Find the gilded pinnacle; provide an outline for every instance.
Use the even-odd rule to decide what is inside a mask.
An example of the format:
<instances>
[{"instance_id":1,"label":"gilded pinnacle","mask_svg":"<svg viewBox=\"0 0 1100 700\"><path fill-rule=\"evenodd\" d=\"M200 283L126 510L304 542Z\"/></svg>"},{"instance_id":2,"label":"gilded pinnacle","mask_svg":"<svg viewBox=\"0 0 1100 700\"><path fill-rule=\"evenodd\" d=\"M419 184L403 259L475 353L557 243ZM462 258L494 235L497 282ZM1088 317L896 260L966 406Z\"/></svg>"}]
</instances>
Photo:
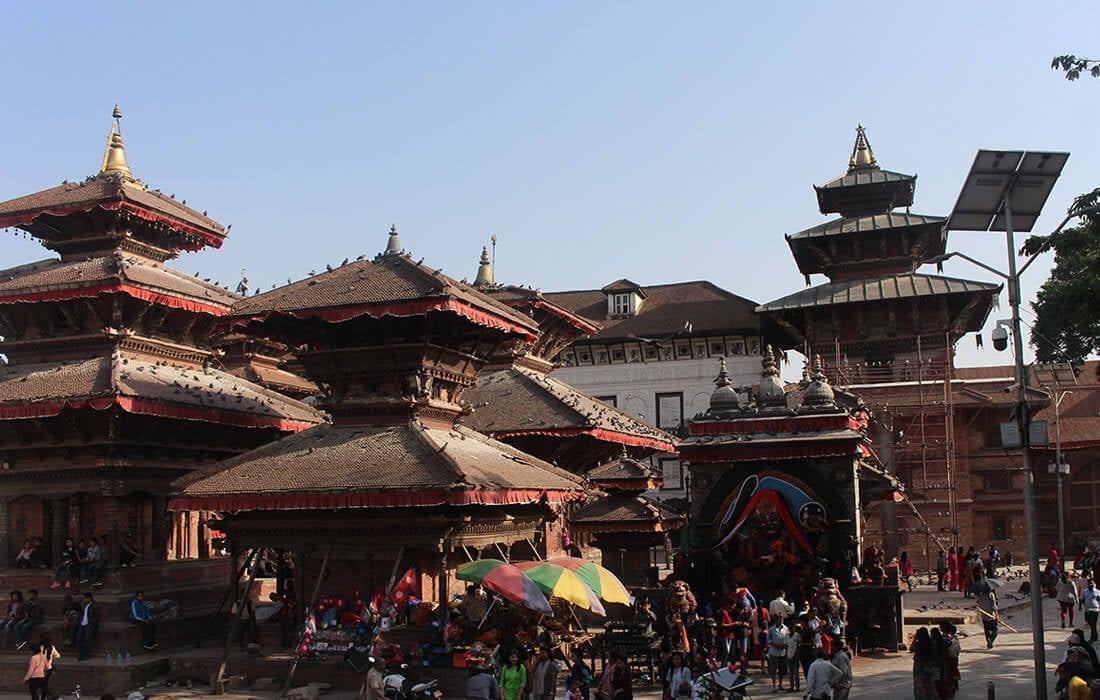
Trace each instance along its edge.
<instances>
[{"instance_id":1,"label":"gilded pinnacle","mask_svg":"<svg viewBox=\"0 0 1100 700\"><path fill-rule=\"evenodd\" d=\"M878 165L866 136L864 127L858 125L856 138L849 164L849 171L867 169L878 168Z\"/></svg>"},{"instance_id":2,"label":"gilded pinnacle","mask_svg":"<svg viewBox=\"0 0 1100 700\"><path fill-rule=\"evenodd\" d=\"M112 114L113 120L102 162L100 174L118 173L128 180L134 180L131 170L127 163L120 124L121 110L116 103Z\"/></svg>"},{"instance_id":3,"label":"gilded pinnacle","mask_svg":"<svg viewBox=\"0 0 1100 700\"><path fill-rule=\"evenodd\" d=\"M494 276L488 252L487 247L483 247L478 270L474 284L475 287L493 286L494 282Z\"/></svg>"}]
</instances>

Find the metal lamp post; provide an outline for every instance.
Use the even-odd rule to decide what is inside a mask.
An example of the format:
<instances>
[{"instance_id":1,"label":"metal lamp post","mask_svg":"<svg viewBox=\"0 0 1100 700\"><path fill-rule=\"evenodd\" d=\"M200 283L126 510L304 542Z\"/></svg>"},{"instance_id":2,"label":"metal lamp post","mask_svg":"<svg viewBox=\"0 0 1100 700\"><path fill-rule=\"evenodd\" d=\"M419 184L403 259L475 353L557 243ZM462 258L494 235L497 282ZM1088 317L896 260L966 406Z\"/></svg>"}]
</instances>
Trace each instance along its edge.
<instances>
[{"instance_id":1,"label":"metal lamp post","mask_svg":"<svg viewBox=\"0 0 1100 700\"><path fill-rule=\"evenodd\" d=\"M1011 322L1014 345L1016 385L1018 390L1017 415L1020 430L1024 504L1027 533L1036 698L1047 698L1043 619L1039 561L1038 527L1030 446L1031 411L1027 396L1028 373L1024 364L1023 343L1019 310L1021 299L1014 238L1015 230L1027 232L1032 229L1068 157L1068 153L1027 153L1020 151L995 151L979 150L947 224L948 230L1005 231L1009 274L1000 274L1006 281L1012 314Z\"/></svg>"}]
</instances>

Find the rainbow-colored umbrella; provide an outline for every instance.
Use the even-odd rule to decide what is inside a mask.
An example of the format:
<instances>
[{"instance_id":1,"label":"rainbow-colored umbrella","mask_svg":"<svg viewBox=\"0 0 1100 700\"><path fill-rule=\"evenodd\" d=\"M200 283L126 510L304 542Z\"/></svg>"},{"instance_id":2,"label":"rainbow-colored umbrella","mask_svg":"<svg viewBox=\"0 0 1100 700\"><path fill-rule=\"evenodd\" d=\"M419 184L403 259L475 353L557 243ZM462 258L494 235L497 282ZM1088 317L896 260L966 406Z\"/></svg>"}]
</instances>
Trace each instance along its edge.
<instances>
[{"instance_id":1,"label":"rainbow-colored umbrella","mask_svg":"<svg viewBox=\"0 0 1100 700\"><path fill-rule=\"evenodd\" d=\"M477 583L511 601L546 615L552 615L553 611L545 596L533 580L517 567L497 559L481 559L459 565L456 570L456 577L461 580Z\"/></svg>"},{"instance_id":2,"label":"rainbow-colored umbrella","mask_svg":"<svg viewBox=\"0 0 1100 700\"><path fill-rule=\"evenodd\" d=\"M569 557L553 559L548 562L565 568L573 572L602 600L609 603L620 603L629 606L632 602L632 598L628 590L614 574L606 568L583 559Z\"/></svg>"},{"instance_id":3,"label":"rainbow-colored umbrella","mask_svg":"<svg viewBox=\"0 0 1100 700\"><path fill-rule=\"evenodd\" d=\"M606 616L606 611L593 590L574 572L562 566L546 562L533 561L516 563L516 566L535 582L543 593L561 598L602 616Z\"/></svg>"}]
</instances>

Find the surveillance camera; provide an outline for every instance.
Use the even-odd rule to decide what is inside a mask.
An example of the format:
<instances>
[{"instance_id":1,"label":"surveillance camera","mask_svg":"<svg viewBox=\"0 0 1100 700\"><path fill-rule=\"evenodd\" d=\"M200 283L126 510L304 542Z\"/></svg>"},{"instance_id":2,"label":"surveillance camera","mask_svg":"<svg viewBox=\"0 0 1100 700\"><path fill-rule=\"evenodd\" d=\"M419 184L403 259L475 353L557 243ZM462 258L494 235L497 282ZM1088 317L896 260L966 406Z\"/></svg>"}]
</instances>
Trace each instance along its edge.
<instances>
[{"instance_id":1,"label":"surveillance camera","mask_svg":"<svg viewBox=\"0 0 1100 700\"><path fill-rule=\"evenodd\" d=\"M1005 393L1013 393L1019 389L1019 383L1015 383L1005 387L1001 390Z\"/></svg>"},{"instance_id":2,"label":"surveillance camera","mask_svg":"<svg viewBox=\"0 0 1100 700\"><path fill-rule=\"evenodd\" d=\"M991 339L995 350L1000 351L1007 349L1008 343L1008 331L999 325L992 330Z\"/></svg>"}]
</instances>

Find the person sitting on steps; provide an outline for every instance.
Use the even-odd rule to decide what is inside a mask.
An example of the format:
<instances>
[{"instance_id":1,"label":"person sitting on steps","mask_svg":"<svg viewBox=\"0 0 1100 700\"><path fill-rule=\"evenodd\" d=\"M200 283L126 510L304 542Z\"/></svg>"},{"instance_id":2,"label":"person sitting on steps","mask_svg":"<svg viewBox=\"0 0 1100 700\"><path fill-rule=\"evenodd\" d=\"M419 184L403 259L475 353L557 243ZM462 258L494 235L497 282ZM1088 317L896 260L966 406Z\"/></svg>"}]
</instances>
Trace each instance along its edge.
<instances>
[{"instance_id":1,"label":"person sitting on steps","mask_svg":"<svg viewBox=\"0 0 1100 700\"><path fill-rule=\"evenodd\" d=\"M130 613L131 621L141 628L142 636L142 642L144 650L151 650L157 648L155 622L154 622L147 605L144 601L143 591L139 590L135 593L130 605Z\"/></svg>"},{"instance_id":2,"label":"person sitting on steps","mask_svg":"<svg viewBox=\"0 0 1100 700\"><path fill-rule=\"evenodd\" d=\"M81 584L91 581L92 585L97 587L103 585L104 560L102 551L98 544L97 538L91 537L89 541L82 573Z\"/></svg>"},{"instance_id":3,"label":"person sitting on steps","mask_svg":"<svg viewBox=\"0 0 1100 700\"><path fill-rule=\"evenodd\" d=\"M129 532L119 546L119 557L120 567L133 567L135 563L142 551L135 539L134 534Z\"/></svg>"},{"instance_id":4,"label":"person sitting on steps","mask_svg":"<svg viewBox=\"0 0 1100 700\"><path fill-rule=\"evenodd\" d=\"M15 625L15 629L17 644L16 649L21 649L28 644L31 631L35 628L42 626L44 619L44 610L38 599L38 591L30 588L23 610L23 620Z\"/></svg>"},{"instance_id":5,"label":"person sitting on steps","mask_svg":"<svg viewBox=\"0 0 1100 700\"><path fill-rule=\"evenodd\" d=\"M3 618L0 622L0 626L3 630L3 648L6 648L11 634L15 632L16 625L24 619L23 612L24 602L22 594L19 590L11 592L8 604Z\"/></svg>"},{"instance_id":6,"label":"person sitting on steps","mask_svg":"<svg viewBox=\"0 0 1100 700\"><path fill-rule=\"evenodd\" d=\"M71 588L73 582L79 580L80 568L78 560L76 547L72 538L67 537L61 551L58 565L55 570L55 574L54 579L50 586L51 590L61 587L61 576L65 575L65 588Z\"/></svg>"}]
</instances>

